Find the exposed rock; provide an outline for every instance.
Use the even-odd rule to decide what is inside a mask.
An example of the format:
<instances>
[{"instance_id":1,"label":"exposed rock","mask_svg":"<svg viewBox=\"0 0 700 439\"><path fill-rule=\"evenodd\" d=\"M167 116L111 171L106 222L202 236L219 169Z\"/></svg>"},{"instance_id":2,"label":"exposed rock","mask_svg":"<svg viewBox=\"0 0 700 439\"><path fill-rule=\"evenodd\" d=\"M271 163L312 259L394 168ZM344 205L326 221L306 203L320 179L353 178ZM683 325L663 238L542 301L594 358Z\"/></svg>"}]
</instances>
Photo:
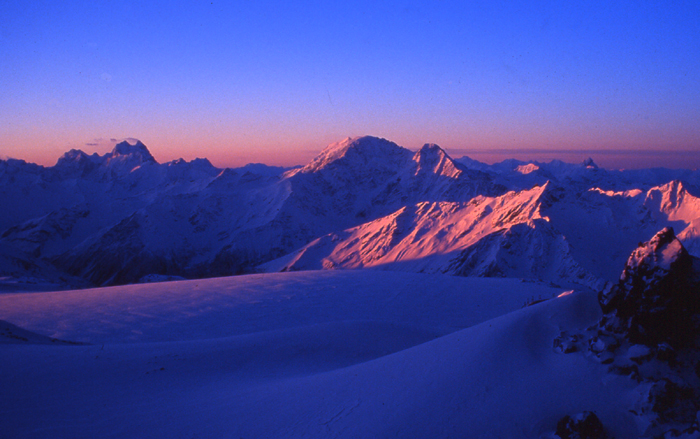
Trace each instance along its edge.
<instances>
[{"instance_id":1,"label":"exposed rock","mask_svg":"<svg viewBox=\"0 0 700 439\"><path fill-rule=\"evenodd\" d=\"M564 353L565 354L577 352L581 350L582 341L584 340L584 336L581 334L569 334L566 332L564 332L554 340L553 345L554 350L560 353Z\"/></svg>"},{"instance_id":2,"label":"exposed rock","mask_svg":"<svg viewBox=\"0 0 700 439\"><path fill-rule=\"evenodd\" d=\"M672 228L667 227L656 234L649 242L641 244L631 255L617 285L610 285L599 294L599 302L605 315L601 321L601 327L610 332L620 334L632 342L649 346L655 346L661 343L667 343L675 348L688 346L696 340L698 333L698 312L700 308L700 285L696 271L698 264L697 258L691 257L676 237Z\"/></svg>"},{"instance_id":3,"label":"exposed rock","mask_svg":"<svg viewBox=\"0 0 700 439\"><path fill-rule=\"evenodd\" d=\"M648 396L648 400L652 410L658 417L657 423L667 423L671 422L692 424L695 420L698 409L698 403L697 398L693 389L687 386L677 384L667 379L661 379L653 384L649 390Z\"/></svg>"},{"instance_id":4,"label":"exposed rock","mask_svg":"<svg viewBox=\"0 0 700 439\"><path fill-rule=\"evenodd\" d=\"M604 314L598 325L590 329L597 333L590 341L588 350L614 373L629 376L639 383L638 390L641 398L631 412L647 425L644 437L696 437L699 431L697 414L700 407L700 390L698 369L700 350L697 342L700 331L700 260L690 255L676 237L672 228L664 228L647 243L641 243L632 253L617 284L608 286L599 295L599 302Z\"/></svg>"},{"instance_id":5,"label":"exposed rock","mask_svg":"<svg viewBox=\"0 0 700 439\"><path fill-rule=\"evenodd\" d=\"M566 415L558 422L555 434L562 439L599 439L607 437L603 425L598 417L592 412L586 411L572 416Z\"/></svg>"}]
</instances>

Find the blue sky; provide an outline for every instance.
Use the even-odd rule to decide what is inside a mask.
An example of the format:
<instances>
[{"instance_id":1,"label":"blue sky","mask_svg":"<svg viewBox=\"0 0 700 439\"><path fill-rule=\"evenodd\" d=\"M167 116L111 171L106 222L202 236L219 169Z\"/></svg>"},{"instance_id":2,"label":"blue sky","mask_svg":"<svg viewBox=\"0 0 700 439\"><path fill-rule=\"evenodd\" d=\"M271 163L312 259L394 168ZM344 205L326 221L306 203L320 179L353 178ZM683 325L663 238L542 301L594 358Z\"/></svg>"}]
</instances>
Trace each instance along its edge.
<instances>
[{"instance_id":1,"label":"blue sky","mask_svg":"<svg viewBox=\"0 0 700 439\"><path fill-rule=\"evenodd\" d=\"M679 150L700 152L700 7L697 2L526 2L521 4L486 2L307 2L296 4L277 2L101 2L9 1L0 7L0 154L50 165L70 147L105 153L111 140L132 137L144 140L159 161L207 156L218 166L235 166L250 162L291 165L305 162L327 144L348 136L377 135L414 149L427 142L438 143L449 151L475 151L486 161L490 150L600 151Z\"/></svg>"}]
</instances>

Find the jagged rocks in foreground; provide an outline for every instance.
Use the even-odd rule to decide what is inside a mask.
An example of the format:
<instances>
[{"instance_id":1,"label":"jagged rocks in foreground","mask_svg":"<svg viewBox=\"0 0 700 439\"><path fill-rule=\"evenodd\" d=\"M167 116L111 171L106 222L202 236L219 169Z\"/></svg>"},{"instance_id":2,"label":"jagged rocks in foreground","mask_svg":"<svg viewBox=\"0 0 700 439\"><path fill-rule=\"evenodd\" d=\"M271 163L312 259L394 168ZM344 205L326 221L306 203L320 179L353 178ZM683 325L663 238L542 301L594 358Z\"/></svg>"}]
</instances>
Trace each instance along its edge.
<instances>
[{"instance_id":1,"label":"jagged rocks in foreground","mask_svg":"<svg viewBox=\"0 0 700 439\"><path fill-rule=\"evenodd\" d=\"M600 419L592 412L587 411L573 416L568 415L564 417L557 423L556 436L562 439L603 439L607 437Z\"/></svg>"},{"instance_id":2,"label":"jagged rocks in foreground","mask_svg":"<svg viewBox=\"0 0 700 439\"><path fill-rule=\"evenodd\" d=\"M599 299L604 315L600 325L610 332L623 335L632 342L651 346L666 343L677 349L695 343L698 333L698 314L700 302L700 286L697 273L698 259L691 256L676 237L672 228L667 227L660 231L648 242L640 245L631 255L617 285L610 286L601 292Z\"/></svg>"},{"instance_id":3,"label":"jagged rocks in foreground","mask_svg":"<svg viewBox=\"0 0 700 439\"><path fill-rule=\"evenodd\" d=\"M596 359L612 373L626 375L638 383L635 391L639 398L628 408L644 431L643 437L684 438L700 438L700 344L697 339L700 334L700 310L698 306L700 294L700 260L690 255L676 237L672 228L664 228L649 241L641 244L632 253L617 284L606 287L598 296L603 315L599 322L583 334L561 334L554 342L554 349L565 354L578 352Z\"/></svg>"}]
</instances>

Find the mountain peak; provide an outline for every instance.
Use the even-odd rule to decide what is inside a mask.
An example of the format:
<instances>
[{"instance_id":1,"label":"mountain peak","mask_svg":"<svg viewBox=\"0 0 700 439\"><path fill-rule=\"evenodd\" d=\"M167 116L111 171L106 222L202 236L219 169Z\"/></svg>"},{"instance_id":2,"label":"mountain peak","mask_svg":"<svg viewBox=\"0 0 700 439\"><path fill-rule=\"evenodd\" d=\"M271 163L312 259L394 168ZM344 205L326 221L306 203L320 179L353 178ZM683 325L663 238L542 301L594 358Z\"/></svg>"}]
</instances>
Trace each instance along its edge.
<instances>
[{"instance_id":1,"label":"mountain peak","mask_svg":"<svg viewBox=\"0 0 700 439\"><path fill-rule=\"evenodd\" d=\"M691 256L676 237L674 231L670 226L660 231L646 243L642 243L632 252L618 283L610 286L600 293L599 300L602 309L605 314L600 324L611 332L622 334L633 342L652 346L664 342L676 347L681 347L693 342L698 334L697 317L700 300L697 267L697 259Z\"/></svg>"},{"instance_id":2,"label":"mountain peak","mask_svg":"<svg viewBox=\"0 0 700 439\"><path fill-rule=\"evenodd\" d=\"M418 152L429 151L442 155L446 155L446 153L439 145L432 143L427 143L422 146L422 148Z\"/></svg>"},{"instance_id":3,"label":"mountain peak","mask_svg":"<svg viewBox=\"0 0 700 439\"><path fill-rule=\"evenodd\" d=\"M621 276L621 281L626 281L631 280L639 271L650 272L657 269L661 269L667 272L671 270L672 265L682 258L687 256L687 252L681 243L676 237L672 227L666 227L660 231L646 243L643 244L633 251Z\"/></svg>"},{"instance_id":4,"label":"mountain peak","mask_svg":"<svg viewBox=\"0 0 700 439\"><path fill-rule=\"evenodd\" d=\"M591 157L589 157L583 161L582 164L584 167L594 169L598 169L598 167Z\"/></svg>"},{"instance_id":5,"label":"mountain peak","mask_svg":"<svg viewBox=\"0 0 700 439\"><path fill-rule=\"evenodd\" d=\"M111 153L110 158L125 156L131 156L137 158L141 162L151 162L156 163L155 158L151 154L146 146L138 139L133 145L126 141L116 144Z\"/></svg>"},{"instance_id":6,"label":"mountain peak","mask_svg":"<svg viewBox=\"0 0 700 439\"><path fill-rule=\"evenodd\" d=\"M413 160L418 164L416 174L427 171L452 178L457 178L461 173L453 161L441 147L435 144L430 143L424 145L420 150L415 153Z\"/></svg>"},{"instance_id":7,"label":"mountain peak","mask_svg":"<svg viewBox=\"0 0 700 439\"><path fill-rule=\"evenodd\" d=\"M78 163L87 160L89 160L89 156L83 151L78 149L72 149L65 153L58 159L57 166L66 165L70 163Z\"/></svg>"},{"instance_id":8,"label":"mountain peak","mask_svg":"<svg viewBox=\"0 0 700 439\"><path fill-rule=\"evenodd\" d=\"M672 193L678 194L686 191L684 183L680 180L672 180L667 183L652 189L652 190L657 189L662 192L671 194Z\"/></svg>"},{"instance_id":9,"label":"mountain peak","mask_svg":"<svg viewBox=\"0 0 700 439\"><path fill-rule=\"evenodd\" d=\"M71 174L77 172L83 175L88 173L98 166L99 158L96 153L90 156L83 151L78 149L72 149L60 157L55 165L55 169L59 170L59 172Z\"/></svg>"},{"instance_id":10,"label":"mountain peak","mask_svg":"<svg viewBox=\"0 0 700 439\"><path fill-rule=\"evenodd\" d=\"M405 149L394 143L385 139L371 136L362 136L364 137L347 138L339 142L333 143L329 145L311 162L300 170L305 173L314 172L325 168L334 163L342 161L360 165L386 160L394 161L397 158L401 158L410 153Z\"/></svg>"},{"instance_id":11,"label":"mountain peak","mask_svg":"<svg viewBox=\"0 0 700 439\"><path fill-rule=\"evenodd\" d=\"M513 170L516 172L525 175L530 174L534 172L536 172L540 170L540 168L537 164L533 163L527 163L529 164L519 165Z\"/></svg>"}]
</instances>

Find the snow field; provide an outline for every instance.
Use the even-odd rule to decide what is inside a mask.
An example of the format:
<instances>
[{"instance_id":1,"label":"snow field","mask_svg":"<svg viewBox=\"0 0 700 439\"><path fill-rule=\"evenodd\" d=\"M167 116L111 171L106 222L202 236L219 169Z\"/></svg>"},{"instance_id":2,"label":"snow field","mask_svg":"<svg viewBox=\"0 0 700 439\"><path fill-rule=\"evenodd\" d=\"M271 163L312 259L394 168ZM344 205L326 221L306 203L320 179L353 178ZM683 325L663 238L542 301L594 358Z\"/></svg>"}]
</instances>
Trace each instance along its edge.
<instances>
[{"instance_id":1,"label":"snow field","mask_svg":"<svg viewBox=\"0 0 700 439\"><path fill-rule=\"evenodd\" d=\"M0 295L0 318L41 334L94 343L80 346L25 344L0 344L0 385L6 396L0 400L0 423L8 437L538 437L552 432L559 417L579 411L593 409L618 437L627 437L636 429L631 418L616 407L621 398L629 398L632 384L624 377L612 377L596 362L588 357L557 354L551 342L562 331L588 327L601 316L594 293L582 291L522 309L524 301L555 296L564 290L512 279L484 279L357 270L269 274L63 292Z\"/></svg>"}]
</instances>

